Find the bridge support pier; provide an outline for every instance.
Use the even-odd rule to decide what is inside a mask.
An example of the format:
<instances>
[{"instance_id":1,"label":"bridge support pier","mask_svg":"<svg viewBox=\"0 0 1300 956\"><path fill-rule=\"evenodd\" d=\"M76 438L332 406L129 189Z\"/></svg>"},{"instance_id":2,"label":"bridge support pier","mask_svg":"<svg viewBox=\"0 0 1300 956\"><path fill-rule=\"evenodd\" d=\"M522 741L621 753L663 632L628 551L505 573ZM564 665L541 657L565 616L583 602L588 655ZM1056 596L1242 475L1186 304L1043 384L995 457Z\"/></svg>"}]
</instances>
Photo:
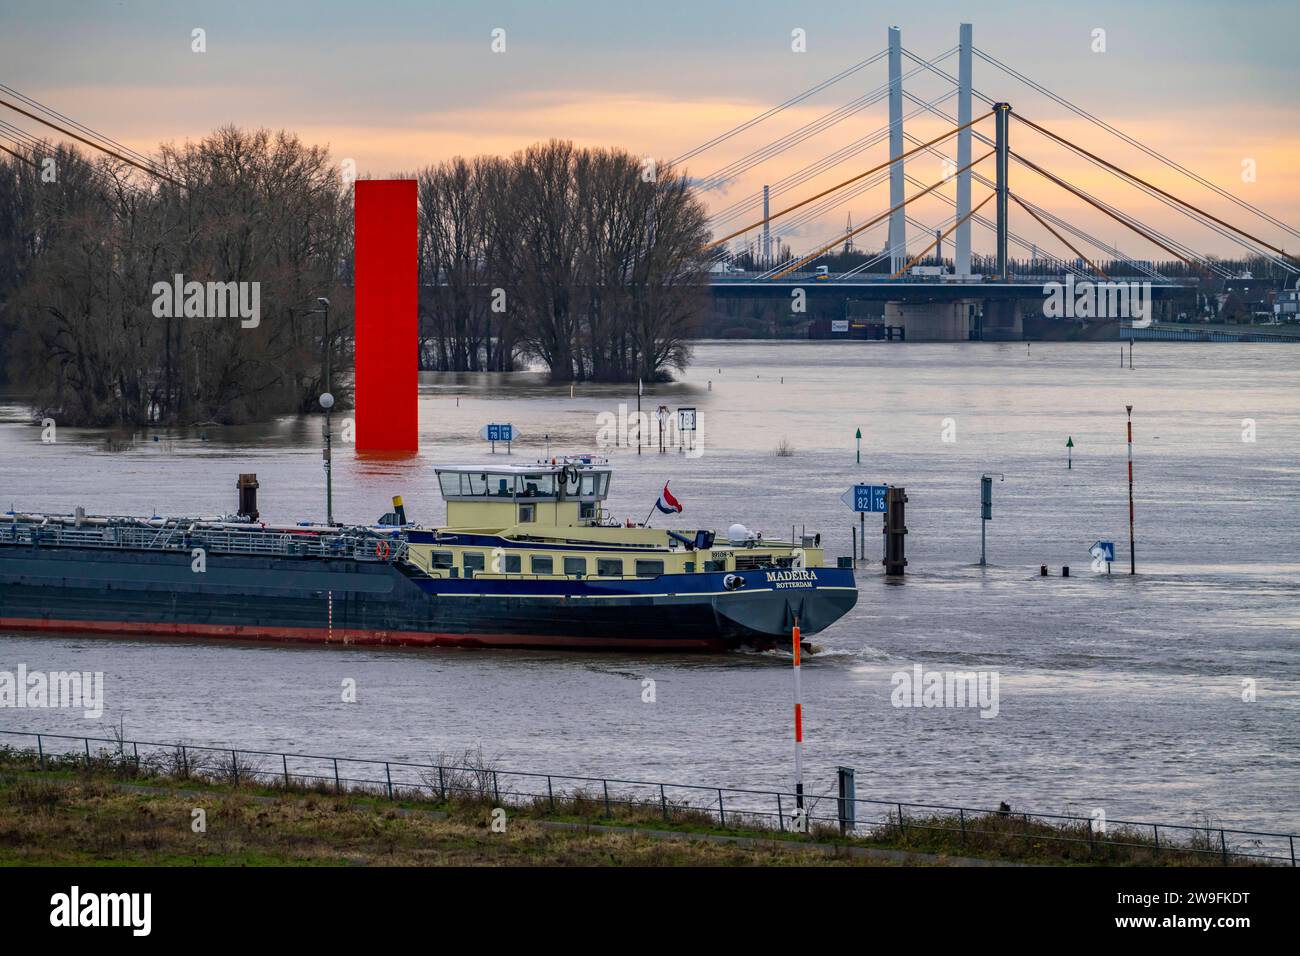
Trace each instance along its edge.
<instances>
[{"instance_id":1,"label":"bridge support pier","mask_svg":"<svg viewBox=\"0 0 1300 956\"><path fill-rule=\"evenodd\" d=\"M949 341L966 341L971 338L973 310L978 306L978 299L963 299L954 301L921 303L889 302L885 303L884 322L886 326L901 327L905 341Z\"/></svg>"},{"instance_id":2,"label":"bridge support pier","mask_svg":"<svg viewBox=\"0 0 1300 956\"><path fill-rule=\"evenodd\" d=\"M1018 300L1004 299L986 299L984 302L982 328L982 339L986 341L1021 341L1024 335L1022 318Z\"/></svg>"}]
</instances>

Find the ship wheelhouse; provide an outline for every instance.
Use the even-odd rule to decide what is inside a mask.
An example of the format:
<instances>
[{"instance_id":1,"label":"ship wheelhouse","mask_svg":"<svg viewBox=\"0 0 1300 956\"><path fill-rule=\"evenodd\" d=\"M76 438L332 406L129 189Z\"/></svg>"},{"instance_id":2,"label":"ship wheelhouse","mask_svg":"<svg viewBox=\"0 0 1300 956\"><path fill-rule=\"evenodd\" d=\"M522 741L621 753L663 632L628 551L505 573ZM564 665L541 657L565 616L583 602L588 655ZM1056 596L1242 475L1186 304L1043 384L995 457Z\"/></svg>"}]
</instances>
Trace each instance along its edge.
<instances>
[{"instance_id":1,"label":"ship wheelhouse","mask_svg":"<svg viewBox=\"0 0 1300 956\"><path fill-rule=\"evenodd\" d=\"M605 509L612 470L606 460L583 456L526 464L444 466L435 469L447 511L447 523L435 528L412 527L407 533L409 562L432 578L598 581L656 578L662 575L775 570L822 566L824 557L819 538L787 543L751 535L736 541L717 538L712 531L654 528L628 520L615 520Z\"/></svg>"},{"instance_id":2,"label":"ship wheelhouse","mask_svg":"<svg viewBox=\"0 0 1300 956\"><path fill-rule=\"evenodd\" d=\"M502 530L527 525L566 527L599 525L604 519L603 503L608 495L611 470L607 464L586 457L559 459L533 465L456 466L436 468L441 493L447 505L447 526Z\"/></svg>"}]
</instances>

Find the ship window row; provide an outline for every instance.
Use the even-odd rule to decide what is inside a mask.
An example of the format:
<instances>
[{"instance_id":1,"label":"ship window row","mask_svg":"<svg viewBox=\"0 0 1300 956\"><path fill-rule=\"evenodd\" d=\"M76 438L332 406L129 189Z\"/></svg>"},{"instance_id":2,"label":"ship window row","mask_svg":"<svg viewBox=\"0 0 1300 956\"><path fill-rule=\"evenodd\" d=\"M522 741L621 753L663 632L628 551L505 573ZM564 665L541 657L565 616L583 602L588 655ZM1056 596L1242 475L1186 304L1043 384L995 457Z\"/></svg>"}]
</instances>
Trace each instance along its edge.
<instances>
[{"instance_id":1,"label":"ship window row","mask_svg":"<svg viewBox=\"0 0 1300 956\"><path fill-rule=\"evenodd\" d=\"M610 474L606 472L581 472L577 487L557 481L557 474L553 472L541 472L530 474L505 474L486 472L443 472L438 475L442 496L450 498L555 498L561 490L568 497L603 498L607 495Z\"/></svg>"},{"instance_id":2,"label":"ship window row","mask_svg":"<svg viewBox=\"0 0 1300 956\"><path fill-rule=\"evenodd\" d=\"M467 578L485 571L487 564L486 553L466 551L462 556L461 566ZM596 575L606 577L622 577L625 572L625 561L620 558L597 558L596 563ZM652 577L664 574L664 561L656 559L636 559L633 564L635 577ZM567 576L587 576L590 563L586 557L566 556L562 560L563 574ZM555 573L555 563L552 555L530 555L529 560L529 572L535 575L551 575ZM437 570L456 570L454 551L431 551L430 556L430 568ZM517 554L504 554L500 556L499 570L494 566L494 573L522 574L522 556Z\"/></svg>"}]
</instances>

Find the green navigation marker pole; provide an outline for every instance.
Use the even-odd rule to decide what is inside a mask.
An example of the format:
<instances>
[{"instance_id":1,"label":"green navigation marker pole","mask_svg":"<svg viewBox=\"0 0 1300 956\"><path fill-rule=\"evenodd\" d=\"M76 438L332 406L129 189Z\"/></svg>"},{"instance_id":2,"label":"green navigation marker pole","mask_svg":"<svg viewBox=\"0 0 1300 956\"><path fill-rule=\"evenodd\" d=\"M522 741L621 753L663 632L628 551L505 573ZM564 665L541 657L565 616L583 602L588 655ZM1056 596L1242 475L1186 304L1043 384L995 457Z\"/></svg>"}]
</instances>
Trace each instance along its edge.
<instances>
[{"instance_id":1,"label":"green navigation marker pole","mask_svg":"<svg viewBox=\"0 0 1300 956\"><path fill-rule=\"evenodd\" d=\"M856 431L857 455L857 464L861 464L861 445L862 433L860 427Z\"/></svg>"},{"instance_id":2,"label":"green navigation marker pole","mask_svg":"<svg viewBox=\"0 0 1300 956\"><path fill-rule=\"evenodd\" d=\"M1072 436L1067 438L1067 469L1072 471L1072 449L1074 445Z\"/></svg>"}]
</instances>

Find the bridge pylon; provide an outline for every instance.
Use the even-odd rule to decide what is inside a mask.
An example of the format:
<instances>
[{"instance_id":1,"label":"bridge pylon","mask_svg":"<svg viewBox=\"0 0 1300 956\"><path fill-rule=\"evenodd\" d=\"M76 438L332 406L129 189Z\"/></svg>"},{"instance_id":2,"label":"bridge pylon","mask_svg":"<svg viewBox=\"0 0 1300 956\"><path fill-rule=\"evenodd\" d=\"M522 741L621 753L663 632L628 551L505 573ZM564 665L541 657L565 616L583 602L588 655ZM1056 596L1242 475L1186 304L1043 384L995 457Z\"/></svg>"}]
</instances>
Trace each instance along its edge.
<instances>
[{"instance_id":1,"label":"bridge pylon","mask_svg":"<svg viewBox=\"0 0 1300 956\"><path fill-rule=\"evenodd\" d=\"M1007 241L1008 235L1008 179L1009 123L1012 108L1009 103L1000 102L993 105L996 130L995 144L996 152L996 200L997 270L998 276L1003 282L1008 279Z\"/></svg>"}]
</instances>

